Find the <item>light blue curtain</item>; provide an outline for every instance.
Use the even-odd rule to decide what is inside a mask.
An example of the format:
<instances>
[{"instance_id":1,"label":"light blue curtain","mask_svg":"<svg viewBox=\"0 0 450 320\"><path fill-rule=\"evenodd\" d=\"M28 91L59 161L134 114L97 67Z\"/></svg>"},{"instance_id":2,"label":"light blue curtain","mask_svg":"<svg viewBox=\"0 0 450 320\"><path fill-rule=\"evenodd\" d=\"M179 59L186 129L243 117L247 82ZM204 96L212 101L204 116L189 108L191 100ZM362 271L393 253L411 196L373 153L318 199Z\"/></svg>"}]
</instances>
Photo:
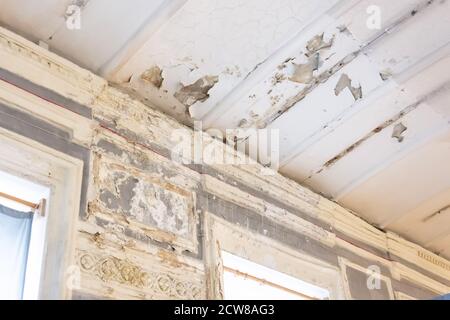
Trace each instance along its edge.
<instances>
[{"instance_id":1,"label":"light blue curtain","mask_svg":"<svg viewBox=\"0 0 450 320\"><path fill-rule=\"evenodd\" d=\"M7 207L0 205L0 299L22 299L28 253L33 215L29 213L17 211Z\"/></svg>"}]
</instances>

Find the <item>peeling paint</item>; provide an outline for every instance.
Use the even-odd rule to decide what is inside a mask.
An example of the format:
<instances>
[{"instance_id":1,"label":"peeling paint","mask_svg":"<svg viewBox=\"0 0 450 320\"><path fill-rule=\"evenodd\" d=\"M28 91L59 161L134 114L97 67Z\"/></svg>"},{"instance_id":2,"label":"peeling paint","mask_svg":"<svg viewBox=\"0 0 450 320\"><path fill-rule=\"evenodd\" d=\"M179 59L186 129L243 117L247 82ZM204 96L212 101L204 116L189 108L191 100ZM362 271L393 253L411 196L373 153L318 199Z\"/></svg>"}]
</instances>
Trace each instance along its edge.
<instances>
[{"instance_id":1,"label":"peeling paint","mask_svg":"<svg viewBox=\"0 0 450 320\"><path fill-rule=\"evenodd\" d=\"M214 87L215 84L219 82L218 76L204 76L192 84L182 87L179 91L174 94L174 97L184 105L184 106L189 107L198 102L202 102L206 101L209 97L209 90Z\"/></svg>"},{"instance_id":2,"label":"peeling paint","mask_svg":"<svg viewBox=\"0 0 450 320\"><path fill-rule=\"evenodd\" d=\"M390 79L393 75L391 71L389 70L385 70L380 72L380 76L383 81L386 81Z\"/></svg>"},{"instance_id":3,"label":"peeling paint","mask_svg":"<svg viewBox=\"0 0 450 320\"><path fill-rule=\"evenodd\" d=\"M387 120L372 130L366 135L347 148L331 159L326 162L315 174L320 174L323 170L332 166L351 152L368 140L373 136L379 133L392 125L414 110L423 103L439 94L444 90L446 90L449 83L446 82L428 94L422 97L412 104L407 106L393 117ZM308 178L310 178L314 175L312 175Z\"/></svg>"},{"instance_id":4,"label":"peeling paint","mask_svg":"<svg viewBox=\"0 0 450 320\"><path fill-rule=\"evenodd\" d=\"M362 88L361 86L357 87L353 87L351 83L352 83L352 81L348 76L347 74L342 74L336 86L334 91L336 96L339 96L340 94L344 89L348 88L352 94L355 100L355 101L361 99L362 97Z\"/></svg>"},{"instance_id":5,"label":"peeling paint","mask_svg":"<svg viewBox=\"0 0 450 320\"><path fill-rule=\"evenodd\" d=\"M349 36L352 36L352 33L351 33L346 25L341 25L336 28L340 31L339 32Z\"/></svg>"},{"instance_id":6,"label":"peeling paint","mask_svg":"<svg viewBox=\"0 0 450 320\"><path fill-rule=\"evenodd\" d=\"M121 214L130 221L134 221L146 226L152 226L179 236L188 237L189 231L190 216L192 213L192 205L189 193L185 192L177 187L164 183L164 187L150 181L141 177L137 171L127 169L119 165L107 162L107 163L102 162L97 173L99 177L99 201L109 210L115 213ZM160 178L164 181L164 177Z\"/></svg>"},{"instance_id":7,"label":"peeling paint","mask_svg":"<svg viewBox=\"0 0 450 320\"><path fill-rule=\"evenodd\" d=\"M402 123L398 123L400 124L395 125L393 129L392 136L392 138L396 138L397 139L399 143L403 142L404 138L403 134L407 129L407 127Z\"/></svg>"},{"instance_id":8,"label":"peeling paint","mask_svg":"<svg viewBox=\"0 0 450 320\"><path fill-rule=\"evenodd\" d=\"M274 86L280 83L286 79L286 76L284 74L280 73L276 73L273 77L272 80L272 85Z\"/></svg>"},{"instance_id":9,"label":"peeling paint","mask_svg":"<svg viewBox=\"0 0 450 320\"><path fill-rule=\"evenodd\" d=\"M244 118L240 120L238 124L238 127L241 128L245 127L245 126L248 122L248 120Z\"/></svg>"},{"instance_id":10,"label":"peeling paint","mask_svg":"<svg viewBox=\"0 0 450 320\"><path fill-rule=\"evenodd\" d=\"M274 112L268 115L262 119L255 119L255 122L249 124L245 127L247 128L253 125L259 128L264 128L274 121L283 114L288 111L298 103L303 100L306 96L316 89L319 85L326 82L335 74L345 66L355 59L360 53L360 51L356 51L346 56L334 65L329 69L324 71L314 78L312 82L299 92L291 98L287 99L283 106Z\"/></svg>"},{"instance_id":11,"label":"peeling paint","mask_svg":"<svg viewBox=\"0 0 450 320\"><path fill-rule=\"evenodd\" d=\"M161 229L169 231L183 236L187 236L189 231L188 221L186 219L186 215L189 211L189 206L185 197L155 185L139 181L134 189L135 195L132 199L131 206L130 215L136 218L136 220L145 224L156 226Z\"/></svg>"},{"instance_id":12,"label":"peeling paint","mask_svg":"<svg viewBox=\"0 0 450 320\"><path fill-rule=\"evenodd\" d=\"M152 67L141 74L141 79L145 81L150 83L157 88L160 89L164 80L162 76L162 71L158 66L154 66Z\"/></svg>"},{"instance_id":13,"label":"peeling paint","mask_svg":"<svg viewBox=\"0 0 450 320\"><path fill-rule=\"evenodd\" d=\"M163 260L163 261L168 263L171 266L175 268L179 268L183 266L183 263L179 261L176 254L173 253L165 250L158 250L157 256Z\"/></svg>"},{"instance_id":14,"label":"peeling paint","mask_svg":"<svg viewBox=\"0 0 450 320\"><path fill-rule=\"evenodd\" d=\"M279 176L261 176L262 168L221 167L217 169L204 166L183 167L169 160L164 135L180 126L160 113L148 113L148 108L133 101L110 96L106 91L103 103L94 102L95 122L100 114L105 117L102 122L113 124L105 139L95 136L89 141L93 156L91 189L93 197L89 203L90 218L77 223L76 251L82 259L77 260L83 268L81 290L115 298L130 298L153 299L161 297L191 298L200 299L204 297L205 277L214 269L220 274L220 242L206 233L214 225L205 220L211 214L227 222L227 227L240 224L245 230L244 236L226 239L239 245L265 236L259 247L274 246L283 252L269 257L281 265L294 258L305 254L324 262L338 271L336 259L341 255L349 256L359 264L378 262L383 263L383 274L389 274L390 262L390 235L379 232L347 210ZM350 153L373 135L394 124L424 101L427 96L380 125L345 151ZM190 186L205 182L208 175L212 177L217 174L217 180L224 180L223 186L213 184L210 194L203 189L181 189L191 181ZM340 64L313 78L304 93L328 79L349 60L345 60ZM200 243L193 242L198 251L185 249L187 243L178 240L187 233ZM241 120L240 124L244 125L260 116L251 110L248 119ZM224 291L219 276L214 279L220 293ZM218 260L208 260L210 251L217 251ZM427 218L430 219L444 213L445 207ZM361 284L357 277L347 270L348 277ZM96 135L106 130L97 122ZM313 220L313 225L304 224L302 216ZM317 223L330 230L330 243L326 238L327 233ZM283 95L274 93L270 99L274 101ZM412 268L420 263L415 260L407 266ZM124 135L112 139L110 133ZM234 190L227 190L226 185L235 185ZM199 215L189 220L193 211ZM382 253L374 256L373 251ZM258 256L254 253L249 259Z\"/></svg>"},{"instance_id":15,"label":"peeling paint","mask_svg":"<svg viewBox=\"0 0 450 320\"><path fill-rule=\"evenodd\" d=\"M318 70L320 61L320 55L317 53L309 57L308 63L302 64L294 64L295 68L294 74L288 79L292 81L305 84L311 84L314 78L313 72Z\"/></svg>"},{"instance_id":16,"label":"peeling paint","mask_svg":"<svg viewBox=\"0 0 450 320\"><path fill-rule=\"evenodd\" d=\"M308 42L306 46L307 51L306 56L309 57L315 54L321 50L331 48L331 45L332 47L334 41L334 37L329 40L328 42L324 41L324 35L323 33L321 34L316 36L309 41Z\"/></svg>"},{"instance_id":17,"label":"peeling paint","mask_svg":"<svg viewBox=\"0 0 450 320\"><path fill-rule=\"evenodd\" d=\"M313 81L293 96L285 101L281 107L269 110L266 114L252 122L247 124L246 128L254 127L257 128L265 128L271 123L295 106L320 85L326 82L342 68L349 64L364 52L371 48L385 36L389 34L396 28L408 22L413 16L408 13L395 21L383 30L383 32L364 44L357 50L348 54L330 68L322 72L312 80ZM308 42L306 56L310 56L318 52L323 49L328 49L332 47L334 42L334 37L327 42L324 39L324 33L317 35ZM428 1L418 5L415 10L419 12L425 9L435 1ZM355 88L352 93L356 97L362 96L362 90ZM340 32L346 33L348 28L342 25L336 28ZM285 69L287 61L293 60L290 58L277 67L280 69Z\"/></svg>"}]
</instances>

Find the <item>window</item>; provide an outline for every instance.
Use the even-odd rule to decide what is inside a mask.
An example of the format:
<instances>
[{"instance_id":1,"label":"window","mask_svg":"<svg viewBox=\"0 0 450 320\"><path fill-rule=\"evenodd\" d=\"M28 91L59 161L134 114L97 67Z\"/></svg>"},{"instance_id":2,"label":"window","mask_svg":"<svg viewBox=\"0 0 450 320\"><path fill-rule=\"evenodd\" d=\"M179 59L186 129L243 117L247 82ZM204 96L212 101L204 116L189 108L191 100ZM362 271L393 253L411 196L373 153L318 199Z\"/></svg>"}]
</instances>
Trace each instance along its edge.
<instances>
[{"instance_id":1,"label":"window","mask_svg":"<svg viewBox=\"0 0 450 320\"><path fill-rule=\"evenodd\" d=\"M228 300L248 300L252 299L257 300L306 300L329 299L329 291L288 275L271 269L253 262L231 254L222 250L222 255L224 271L224 298Z\"/></svg>"},{"instance_id":2,"label":"window","mask_svg":"<svg viewBox=\"0 0 450 320\"><path fill-rule=\"evenodd\" d=\"M4 194L0 198L0 259L2 262L0 265L0 299L32 299L37 298L41 271L44 243L44 237L46 221L45 217L32 212L31 208L18 202L6 198ZM42 198L48 199L49 193L48 188L0 171L0 192L21 199L34 203L39 203Z\"/></svg>"},{"instance_id":3,"label":"window","mask_svg":"<svg viewBox=\"0 0 450 320\"><path fill-rule=\"evenodd\" d=\"M33 215L23 288L22 299L71 299L72 285L67 281L70 276L67 272L73 264L74 250L74 237L76 229L76 222L80 212L80 202L82 189L83 161L15 133L0 128L0 166L2 190L9 194L28 201L38 202L39 198L47 198L45 216ZM5 207L14 204L2 202ZM2 263L4 258L0 257Z\"/></svg>"}]
</instances>

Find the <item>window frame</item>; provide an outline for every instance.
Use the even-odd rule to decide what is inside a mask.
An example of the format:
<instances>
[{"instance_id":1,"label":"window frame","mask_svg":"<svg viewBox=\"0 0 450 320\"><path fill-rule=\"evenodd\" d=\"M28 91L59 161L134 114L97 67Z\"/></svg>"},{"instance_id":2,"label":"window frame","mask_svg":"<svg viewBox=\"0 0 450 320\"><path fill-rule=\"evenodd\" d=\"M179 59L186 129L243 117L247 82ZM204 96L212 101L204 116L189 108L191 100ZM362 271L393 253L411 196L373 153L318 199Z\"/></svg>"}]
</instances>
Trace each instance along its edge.
<instances>
[{"instance_id":1,"label":"window frame","mask_svg":"<svg viewBox=\"0 0 450 320\"><path fill-rule=\"evenodd\" d=\"M254 233L244 228L226 221L206 211L205 216L205 236L204 241L206 269L207 273L207 299L222 300L224 293L224 282L223 280L224 268L221 256L222 250L269 268L286 274L325 289L329 291L329 299L333 300L345 298L343 286L339 268L328 263L308 255L303 254L268 237ZM264 255L273 257L272 261L264 260ZM245 237L245 241L239 240Z\"/></svg>"},{"instance_id":2,"label":"window frame","mask_svg":"<svg viewBox=\"0 0 450 320\"><path fill-rule=\"evenodd\" d=\"M33 298L40 299L71 299L71 284L67 281L69 276L68 272L73 263L74 255L76 224L79 216L83 165L82 161L43 145L37 142L2 128L0 128L0 146L3 151L0 155L0 170L48 187L50 191L50 198L47 203L45 237L38 291ZM29 285L30 279L25 280L25 291Z\"/></svg>"}]
</instances>

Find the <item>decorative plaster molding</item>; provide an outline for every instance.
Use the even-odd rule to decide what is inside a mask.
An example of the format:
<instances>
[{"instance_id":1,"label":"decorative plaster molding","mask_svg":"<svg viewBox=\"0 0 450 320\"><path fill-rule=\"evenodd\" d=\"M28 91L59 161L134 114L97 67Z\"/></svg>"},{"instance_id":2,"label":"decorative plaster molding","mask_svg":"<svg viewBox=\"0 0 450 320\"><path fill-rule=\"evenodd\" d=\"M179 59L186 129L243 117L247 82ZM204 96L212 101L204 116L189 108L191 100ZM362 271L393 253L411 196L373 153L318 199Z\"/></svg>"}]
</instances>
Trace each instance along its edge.
<instances>
[{"instance_id":1,"label":"decorative plaster molding","mask_svg":"<svg viewBox=\"0 0 450 320\"><path fill-rule=\"evenodd\" d=\"M141 288L145 286L148 282L149 275L138 266L126 260L122 260L115 257L109 256L103 258L97 259L92 255L88 254L83 254L79 259L79 263L82 269L86 271L92 271L104 282L114 281L136 287Z\"/></svg>"},{"instance_id":2,"label":"decorative plaster molding","mask_svg":"<svg viewBox=\"0 0 450 320\"><path fill-rule=\"evenodd\" d=\"M203 291L201 287L189 281L178 279L170 275L162 273L158 273L145 270L136 264L126 259L120 259L111 255L101 256L95 256L92 254L83 252L79 255L78 264L83 271L93 275L102 281L107 283L114 282L139 289L144 289L156 292L160 295L180 299L201 299L203 295Z\"/></svg>"},{"instance_id":3,"label":"decorative plaster molding","mask_svg":"<svg viewBox=\"0 0 450 320\"><path fill-rule=\"evenodd\" d=\"M405 240L393 233L389 232L387 234L387 244L389 252L424 269L446 279L450 279L450 262L447 260L417 245Z\"/></svg>"},{"instance_id":4,"label":"decorative plaster molding","mask_svg":"<svg viewBox=\"0 0 450 320\"><path fill-rule=\"evenodd\" d=\"M387 251L386 240L386 233L382 232L344 208L324 198L322 198L319 204L320 210L327 211L331 213L333 217L332 224L335 229L350 237L358 240L370 246L372 246L383 251Z\"/></svg>"},{"instance_id":5,"label":"decorative plaster molding","mask_svg":"<svg viewBox=\"0 0 450 320\"><path fill-rule=\"evenodd\" d=\"M83 104L88 105L92 103L96 97L107 85L107 81L53 53L5 29L0 27L0 67L12 72L20 75L27 79ZM46 77L41 75L46 72Z\"/></svg>"},{"instance_id":6,"label":"decorative plaster molding","mask_svg":"<svg viewBox=\"0 0 450 320\"><path fill-rule=\"evenodd\" d=\"M423 259L431 263L436 266L440 267L446 270L450 271L450 263L441 258L440 257L425 251L421 249L420 248L417 252L418 256Z\"/></svg>"},{"instance_id":7,"label":"decorative plaster molding","mask_svg":"<svg viewBox=\"0 0 450 320\"><path fill-rule=\"evenodd\" d=\"M450 293L450 287L445 285L422 274L397 262L393 262L392 265L392 270L391 268L393 278L397 280L407 280L411 282L427 289L441 295Z\"/></svg>"}]
</instances>

